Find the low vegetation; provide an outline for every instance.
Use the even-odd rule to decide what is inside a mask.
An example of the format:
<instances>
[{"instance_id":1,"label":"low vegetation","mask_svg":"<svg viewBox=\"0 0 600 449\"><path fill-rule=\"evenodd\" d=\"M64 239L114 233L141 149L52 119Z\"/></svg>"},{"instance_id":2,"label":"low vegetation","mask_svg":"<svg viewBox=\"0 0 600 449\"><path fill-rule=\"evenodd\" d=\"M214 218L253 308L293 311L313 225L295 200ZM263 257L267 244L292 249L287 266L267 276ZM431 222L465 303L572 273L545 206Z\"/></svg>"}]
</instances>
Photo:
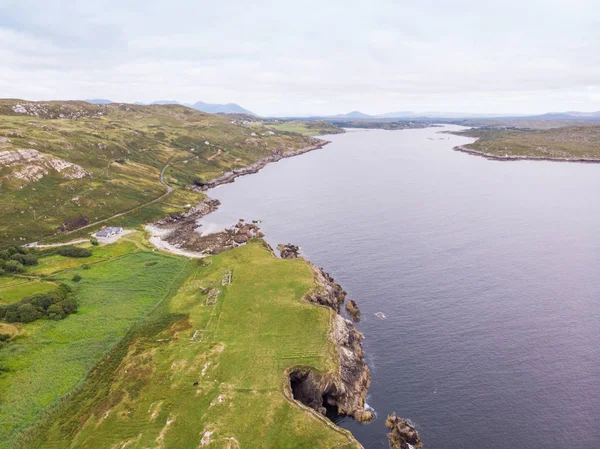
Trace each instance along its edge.
<instances>
[{"instance_id":1,"label":"low vegetation","mask_svg":"<svg viewBox=\"0 0 600 449\"><path fill-rule=\"evenodd\" d=\"M1 363L9 370L0 376L0 420L9 424L0 430L0 448L142 448L153 447L182 449L203 447L228 448L359 448L349 433L326 423L314 413L307 412L284 396L285 370L299 365L326 372L335 368L334 345L328 338L332 311L300 300L314 285L311 268L302 259L286 260L275 258L260 239L199 263L142 250L95 264L83 273L83 267L61 271L56 277L67 284L75 273L83 276L74 291L80 304L79 312L61 321L42 320L24 325L25 336L19 336L3 349ZM80 382L94 365L85 382Z\"/></svg>"},{"instance_id":2,"label":"low vegetation","mask_svg":"<svg viewBox=\"0 0 600 449\"><path fill-rule=\"evenodd\" d=\"M315 141L310 137L276 130L268 126L270 122L248 116L234 116L207 114L180 105L163 105L141 106L125 104L96 105L83 102L28 102L0 99L0 247L56 237L121 213L127 213L105 224L138 224L174 213L182 213L185 205L197 203L200 194L190 189L195 179L210 180L229 170L246 166L277 151L287 152L314 145ZM165 183L175 189L169 194Z\"/></svg>"},{"instance_id":3,"label":"low vegetation","mask_svg":"<svg viewBox=\"0 0 600 449\"><path fill-rule=\"evenodd\" d=\"M270 126L270 128L279 131L299 134L309 136L314 136L344 133L343 129L329 122L321 120L290 120L288 121L276 121L278 122Z\"/></svg>"},{"instance_id":4,"label":"low vegetation","mask_svg":"<svg viewBox=\"0 0 600 449\"><path fill-rule=\"evenodd\" d=\"M77 303L77 313L58 317L51 316L54 308L51 304L47 309L48 314L32 322L14 323L0 322L0 333L12 333L13 339L0 350L0 445L2 449L14 447L15 441L24 430L37 422L49 411L60 406L63 398L79 388L92 368L120 343L135 324L143 322L145 315L176 290L188 273L189 261L152 252L117 248L129 245L125 242L112 245L113 250L105 253L117 255L94 263L91 269L83 271L83 266L63 269L59 263L51 275L58 282L67 285L72 291L71 296ZM19 278L6 279L0 286L0 296L23 290L24 285L36 285L35 280L23 285ZM80 261L58 255L46 256L56 261L60 258L70 261ZM14 301L4 309L13 307L22 301ZM82 279L76 283L71 280L78 274ZM45 265L44 256L39 266ZM46 285L41 281L36 281L40 285Z\"/></svg>"},{"instance_id":5,"label":"low vegetation","mask_svg":"<svg viewBox=\"0 0 600 449\"><path fill-rule=\"evenodd\" d=\"M472 129L456 134L479 138L476 142L465 146L467 149L500 157L522 157L563 160L572 159L582 159L600 161L600 126L571 126L541 130L525 129Z\"/></svg>"},{"instance_id":6,"label":"low vegetation","mask_svg":"<svg viewBox=\"0 0 600 449\"><path fill-rule=\"evenodd\" d=\"M14 322L27 323L32 322L44 317L54 320L60 320L77 311L77 302L72 296L72 290L67 284L60 284L55 290L26 297L18 301L8 305L0 304L0 320L4 320L9 323L16 323Z\"/></svg>"}]
</instances>

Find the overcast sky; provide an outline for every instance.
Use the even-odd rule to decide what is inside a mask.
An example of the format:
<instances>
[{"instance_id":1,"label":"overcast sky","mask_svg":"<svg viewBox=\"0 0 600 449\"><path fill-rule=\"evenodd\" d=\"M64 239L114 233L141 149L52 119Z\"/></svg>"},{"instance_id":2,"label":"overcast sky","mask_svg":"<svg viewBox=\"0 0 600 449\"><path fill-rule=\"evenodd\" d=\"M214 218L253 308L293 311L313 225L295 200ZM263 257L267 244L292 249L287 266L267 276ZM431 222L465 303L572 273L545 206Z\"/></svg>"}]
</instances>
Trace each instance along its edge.
<instances>
[{"instance_id":1,"label":"overcast sky","mask_svg":"<svg viewBox=\"0 0 600 449\"><path fill-rule=\"evenodd\" d=\"M124 102L166 100L217 102L235 102L259 114L330 114L359 110L371 114L395 111L447 111L515 113L532 113L567 110L600 111L600 0L392 0L298 1L178 0L0 0L0 97L36 100L105 98Z\"/></svg>"}]
</instances>

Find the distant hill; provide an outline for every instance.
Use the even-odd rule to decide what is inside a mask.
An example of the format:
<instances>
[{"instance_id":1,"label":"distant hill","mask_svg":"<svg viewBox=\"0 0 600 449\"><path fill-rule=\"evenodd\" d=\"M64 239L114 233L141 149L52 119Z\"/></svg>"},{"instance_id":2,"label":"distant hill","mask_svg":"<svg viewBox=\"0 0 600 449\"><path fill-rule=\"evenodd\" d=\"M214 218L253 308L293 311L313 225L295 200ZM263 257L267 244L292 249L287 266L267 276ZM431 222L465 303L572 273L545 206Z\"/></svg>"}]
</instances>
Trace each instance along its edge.
<instances>
[{"instance_id":1,"label":"distant hill","mask_svg":"<svg viewBox=\"0 0 600 449\"><path fill-rule=\"evenodd\" d=\"M331 118L335 118L354 119L364 119L373 118L375 117L361 112L359 111L352 111L352 112L344 114L340 114L333 116L329 117Z\"/></svg>"},{"instance_id":2,"label":"distant hill","mask_svg":"<svg viewBox=\"0 0 600 449\"><path fill-rule=\"evenodd\" d=\"M199 101L193 104L185 104L188 106L200 111L207 113L246 114L257 115L252 112L234 103L222 104L212 104Z\"/></svg>"},{"instance_id":3,"label":"distant hill","mask_svg":"<svg viewBox=\"0 0 600 449\"><path fill-rule=\"evenodd\" d=\"M528 117L529 118L556 120L572 119L583 120L594 120L592 121L600 120L600 111L592 112L587 112L569 111L567 112L555 112L543 114L538 116Z\"/></svg>"}]
</instances>

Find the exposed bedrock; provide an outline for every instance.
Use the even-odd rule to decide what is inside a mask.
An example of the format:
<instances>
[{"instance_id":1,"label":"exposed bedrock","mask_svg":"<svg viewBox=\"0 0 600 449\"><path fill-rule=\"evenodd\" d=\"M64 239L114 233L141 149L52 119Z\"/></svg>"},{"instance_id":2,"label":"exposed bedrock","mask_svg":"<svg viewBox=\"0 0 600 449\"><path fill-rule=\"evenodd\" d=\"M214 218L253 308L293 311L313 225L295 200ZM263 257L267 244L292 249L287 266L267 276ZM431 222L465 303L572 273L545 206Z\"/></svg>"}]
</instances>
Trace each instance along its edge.
<instances>
[{"instance_id":1,"label":"exposed bedrock","mask_svg":"<svg viewBox=\"0 0 600 449\"><path fill-rule=\"evenodd\" d=\"M351 416L360 421L370 421L373 417L372 412L365 409L365 399L370 383L371 378L369 369L365 361L362 345L363 336L354 326L351 321L344 319L339 313L347 293L336 283L332 277L322 269L313 266L314 275L318 286L305 297L307 301L329 307L336 312L332 319L332 324L330 337L337 348L337 372L331 373L321 373L305 368L294 369L290 374L290 386L295 399L323 414L334 414Z\"/></svg>"},{"instance_id":2,"label":"exposed bedrock","mask_svg":"<svg viewBox=\"0 0 600 449\"><path fill-rule=\"evenodd\" d=\"M308 301L330 307L338 314L347 294L341 286L326 272L321 268L313 266L313 270L315 278L319 287L310 292L306 298Z\"/></svg>"},{"instance_id":3,"label":"exposed bedrock","mask_svg":"<svg viewBox=\"0 0 600 449\"><path fill-rule=\"evenodd\" d=\"M290 372L290 385L294 398L311 408L325 415L342 415L351 416L362 422L370 421L373 417L372 412L365 409L365 399L370 383L370 372L364 360L364 353L361 344L363 337L354 327L350 321L345 319L339 315L335 315L333 322L332 337L337 346L339 359L338 364L339 368L336 373L321 373L305 368L299 368Z\"/></svg>"},{"instance_id":4,"label":"exposed bedrock","mask_svg":"<svg viewBox=\"0 0 600 449\"><path fill-rule=\"evenodd\" d=\"M295 259L299 257L299 247L290 243L286 244L288 245L278 244L277 249L280 253L281 258L284 259Z\"/></svg>"},{"instance_id":5,"label":"exposed bedrock","mask_svg":"<svg viewBox=\"0 0 600 449\"><path fill-rule=\"evenodd\" d=\"M361 312L358 306L354 300L350 300L345 303L345 307L346 311L351 318L353 322L357 323L360 322L360 318Z\"/></svg>"},{"instance_id":6,"label":"exposed bedrock","mask_svg":"<svg viewBox=\"0 0 600 449\"><path fill-rule=\"evenodd\" d=\"M393 449L408 449L412 447L418 448L422 447L422 443L415 428L406 420L399 417L394 413L391 413L386 420L386 426L390 429L390 433L388 433L388 437L390 445Z\"/></svg>"}]
</instances>

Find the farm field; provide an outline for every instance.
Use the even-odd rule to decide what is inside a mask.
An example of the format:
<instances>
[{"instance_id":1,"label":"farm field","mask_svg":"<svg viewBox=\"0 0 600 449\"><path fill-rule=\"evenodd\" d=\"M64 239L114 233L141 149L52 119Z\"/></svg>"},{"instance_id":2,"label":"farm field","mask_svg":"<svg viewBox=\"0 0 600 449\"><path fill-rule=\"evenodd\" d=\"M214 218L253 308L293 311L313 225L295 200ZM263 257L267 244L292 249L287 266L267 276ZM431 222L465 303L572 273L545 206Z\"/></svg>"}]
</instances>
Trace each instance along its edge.
<instances>
[{"instance_id":1,"label":"farm field","mask_svg":"<svg viewBox=\"0 0 600 449\"><path fill-rule=\"evenodd\" d=\"M334 369L334 345L328 338L332 313L330 309L303 302L301 298L315 286L310 266L303 259L279 260L259 240L215 256L203 263L143 252L96 264L91 270L76 269L63 274L81 273L81 312L68 319L90 320L93 298L114 296L111 317L121 323L123 315L138 316L158 301L158 306L91 373L75 394L63 401L14 447L21 448L142 448L153 447L181 449L207 446L217 448L343 448L360 447L352 436L299 407L284 396L284 387L288 381L285 369L304 365L324 372ZM128 294L120 292L134 279L136 295L152 287L157 291L135 306L123 299ZM165 290L163 273L169 269L173 278L185 276L185 280L173 284L172 296ZM223 280L229 272L231 283L223 285ZM101 350L90 346L85 353ZM149 261L160 263L156 266L148 266ZM139 278L130 273L140 271ZM160 294L167 298L160 303ZM103 311L96 311L98 320ZM58 330L47 329L51 335Z\"/></svg>"},{"instance_id":2,"label":"farm field","mask_svg":"<svg viewBox=\"0 0 600 449\"><path fill-rule=\"evenodd\" d=\"M15 440L23 430L36 422L49 410L57 406L63 397L79 387L89 372L127 333L134 324L140 322L151 309L173 291L186 275L189 261L152 252L127 252L127 243L110 246L120 248L121 256L91 265L91 269L75 268L66 269L61 263L56 263L55 270L65 270L54 274L57 281L69 284L73 287L79 306L78 312L60 321L40 320L25 324L21 323L7 324L18 330L18 334L10 343L0 350L0 365L2 369L0 376L0 449L13 447ZM29 284L14 285L11 291L17 301L17 292L26 295L41 291L40 286L56 285L32 280ZM82 280L77 283L70 281L75 274L81 274ZM50 256L54 262L63 256ZM45 264L49 271L51 265Z\"/></svg>"}]
</instances>

